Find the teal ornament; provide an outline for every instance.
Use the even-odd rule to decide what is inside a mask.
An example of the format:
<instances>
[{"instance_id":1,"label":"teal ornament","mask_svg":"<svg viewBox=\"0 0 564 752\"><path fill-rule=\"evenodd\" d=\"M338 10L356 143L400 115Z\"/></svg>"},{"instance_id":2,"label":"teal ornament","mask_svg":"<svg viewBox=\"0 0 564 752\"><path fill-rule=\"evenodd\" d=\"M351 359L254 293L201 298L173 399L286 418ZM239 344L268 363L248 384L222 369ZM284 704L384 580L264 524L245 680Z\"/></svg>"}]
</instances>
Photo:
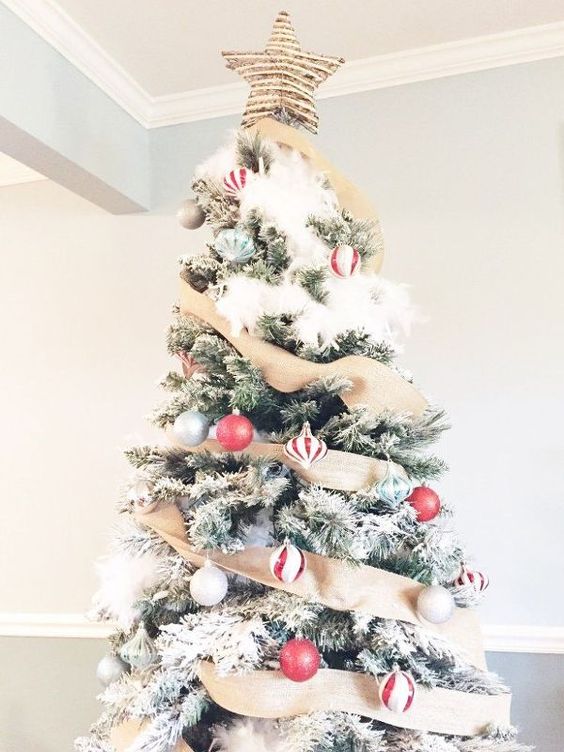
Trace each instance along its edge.
<instances>
[{"instance_id":1,"label":"teal ornament","mask_svg":"<svg viewBox=\"0 0 564 752\"><path fill-rule=\"evenodd\" d=\"M235 228L221 230L216 237L213 246L217 253L227 260L233 263L244 263L252 257L256 250L252 239L248 233L241 228L235 227Z\"/></svg>"},{"instance_id":2,"label":"teal ornament","mask_svg":"<svg viewBox=\"0 0 564 752\"><path fill-rule=\"evenodd\" d=\"M376 491L381 500L390 503L399 503L406 499L411 493L413 489L413 485L402 470L392 462L388 462L387 470L385 476L380 482L376 484Z\"/></svg>"}]
</instances>

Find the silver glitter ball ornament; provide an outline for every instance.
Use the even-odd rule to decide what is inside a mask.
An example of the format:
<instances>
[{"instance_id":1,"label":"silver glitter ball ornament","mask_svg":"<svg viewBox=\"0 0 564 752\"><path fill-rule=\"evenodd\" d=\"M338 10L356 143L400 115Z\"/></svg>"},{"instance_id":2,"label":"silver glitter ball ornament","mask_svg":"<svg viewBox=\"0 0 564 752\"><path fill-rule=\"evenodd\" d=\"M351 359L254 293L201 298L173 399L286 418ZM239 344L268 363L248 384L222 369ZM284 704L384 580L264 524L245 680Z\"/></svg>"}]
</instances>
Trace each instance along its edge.
<instances>
[{"instance_id":1,"label":"silver glitter ball ornament","mask_svg":"<svg viewBox=\"0 0 564 752\"><path fill-rule=\"evenodd\" d=\"M181 205L177 212L177 218L181 226L187 229L197 229L205 222L205 213L197 202L193 199L186 199Z\"/></svg>"},{"instance_id":2,"label":"silver glitter ball ornament","mask_svg":"<svg viewBox=\"0 0 564 752\"><path fill-rule=\"evenodd\" d=\"M197 411L186 411L177 416L174 422L172 431L176 439L182 444L192 447L197 446L204 442L208 438L209 428L209 422L205 415Z\"/></svg>"},{"instance_id":3,"label":"silver glitter ball ornament","mask_svg":"<svg viewBox=\"0 0 564 752\"><path fill-rule=\"evenodd\" d=\"M226 595L228 587L228 579L224 572L209 561L204 566L194 573L190 581L189 587L191 596L199 605L206 606L212 606L218 604Z\"/></svg>"},{"instance_id":4,"label":"silver glitter ball ornament","mask_svg":"<svg viewBox=\"0 0 564 752\"><path fill-rule=\"evenodd\" d=\"M127 672L128 668L127 664L118 656L112 654L108 654L103 657L97 665L96 674L98 680L105 688L119 679L123 674Z\"/></svg>"},{"instance_id":5,"label":"silver glitter ball ornament","mask_svg":"<svg viewBox=\"0 0 564 752\"><path fill-rule=\"evenodd\" d=\"M433 624L442 624L449 620L453 613L455 605L454 600L450 592L445 588L439 585L432 585L423 589L419 594L417 601L417 612L420 617Z\"/></svg>"}]
</instances>

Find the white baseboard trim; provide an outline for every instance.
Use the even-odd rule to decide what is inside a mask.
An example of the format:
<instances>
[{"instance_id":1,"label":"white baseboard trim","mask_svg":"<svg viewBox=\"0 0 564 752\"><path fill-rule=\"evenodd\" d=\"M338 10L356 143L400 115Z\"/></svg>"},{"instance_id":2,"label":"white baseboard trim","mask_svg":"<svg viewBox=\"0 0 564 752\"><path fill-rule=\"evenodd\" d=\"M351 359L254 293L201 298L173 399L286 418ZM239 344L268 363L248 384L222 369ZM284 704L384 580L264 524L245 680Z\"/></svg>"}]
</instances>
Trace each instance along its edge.
<instances>
[{"instance_id":1,"label":"white baseboard trim","mask_svg":"<svg viewBox=\"0 0 564 752\"><path fill-rule=\"evenodd\" d=\"M245 84L238 83L186 91L163 96L151 96L114 58L53 0L3 0L4 4L127 112L146 128L165 126L241 113L248 90ZM558 22L436 45L429 46L352 61L341 68L319 91L319 98L332 97L544 59L564 56L564 23Z\"/></svg>"},{"instance_id":2,"label":"white baseboard trim","mask_svg":"<svg viewBox=\"0 0 564 752\"><path fill-rule=\"evenodd\" d=\"M110 623L100 623L89 621L83 615L70 613L0 613L0 637L73 638L106 639L116 627ZM483 631L486 650L490 652L503 652L564 654L564 627L554 626L510 625L483 625Z\"/></svg>"}]
</instances>

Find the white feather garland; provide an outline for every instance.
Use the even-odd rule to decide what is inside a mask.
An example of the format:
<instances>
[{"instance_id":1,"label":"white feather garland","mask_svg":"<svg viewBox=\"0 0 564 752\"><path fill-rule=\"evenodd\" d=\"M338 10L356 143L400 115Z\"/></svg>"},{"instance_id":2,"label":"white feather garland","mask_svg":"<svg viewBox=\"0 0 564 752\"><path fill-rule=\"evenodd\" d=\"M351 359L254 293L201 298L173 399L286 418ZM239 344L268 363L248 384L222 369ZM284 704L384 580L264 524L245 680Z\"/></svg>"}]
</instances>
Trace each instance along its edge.
<instances>
[{"instance_id":1,"label":"white feather garland","mask_svg":"<svg viewBox=\"0 0 564 752\"><path fill-rule=\"evenodd\" d=\"M281 737L276 721L263 719L246 718L234 721L229 727L214 726L214 742L212 748L214 752L289 752L291 746Z\"/></svg>"},{"instance_id":2,"label":"white feather garland","mask_svg":"<svg viewBox=\"0 0 564 752\"><path fill-rule=\"evenodd\" d=\"M235 335L246 329L257 336L257 322L263 314L289 314L294 318L296 335L305 344L323 349L332 344L337 336L351 330L362 330L376 342L385 342L397 348L402 338L407 335L414 317L405 286L395 284L375 274L362 271L347 279L328 278L325 284L328 294L325 304L315 302L300 285L293 281L296 269L306 266L327 266L331 250L307 224L311 216L327 219L340 217L340 211L335 193L327 184L323 174L315 170L309 161L296 151L281 147L271 142L269 146L274 158L267 174L249 174L246 185L238 194L241 221L245 221L251 212L259 211L265 223L273 223L285 236L291 262L281 284L273 286L257 279L235 274L227 280L217 305L220 313L228 319ZM233 135L231 142L196 169L196 177L207 177L221 183L223 176L237 165L236 141Z\"/></svg>"}]
</instances>

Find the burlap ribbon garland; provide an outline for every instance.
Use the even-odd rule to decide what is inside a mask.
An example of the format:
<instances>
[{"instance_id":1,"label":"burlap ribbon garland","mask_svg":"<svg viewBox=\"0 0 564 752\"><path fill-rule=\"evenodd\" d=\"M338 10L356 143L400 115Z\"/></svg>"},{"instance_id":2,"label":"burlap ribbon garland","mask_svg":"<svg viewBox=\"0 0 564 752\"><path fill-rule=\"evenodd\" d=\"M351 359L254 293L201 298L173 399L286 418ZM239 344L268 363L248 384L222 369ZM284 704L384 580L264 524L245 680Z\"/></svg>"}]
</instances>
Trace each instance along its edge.
<instances>
[{"instance_id":1,"label":"burlap ribbon garland","mask_svg":"<svg viewBox=\"0 0 564 752\"><path fill-rule=\"evenodd\" d=\"M214 301L205 295L198 292L183 280L181 284L180 306L182 314L195 316L212 327L234 346L236 350L260 369L267 383L279 392L290 393L302 389L316 380L333 376L338 376L348 379L353 387L340 397L349 408L361 404L366 405L376 412L391 411L408 413L417 416L421 415L427 406L427 402L414 386L388 367L365 356L348 356L329 363L314 363L300 358L281 348L243 331L238 335L233 334L230 323L217 312Z\"/></svg>"},{"instance_id":2,"label":"burlap ribbon garland","mask_svg":"<svg viewBox=\"0 0 564 752\"><path fill-rule=\"evenodd\" d=\"M189 545L185 531L184 519L179 509L174 504L157 504L154 508L136 513L138 521L157 533L188 561L201 568L208 559L229 572L246 577L269 587L295 594L309 601L317 602L338 611L358 611L381 618L403 621L425 629L452 642L462 651L469 662L480 668L486 667L480 628L476 615L471 609L456 608L449 621L441 625L424 622L416 615L416 599L424 586L414 580L380 569L364 565L353 566L335 559L306 552L307 568L300 578L292 583L282 583L271 574L269 563L272 548L253 547L229 555L217 550L198 551Z\"/></svg>"},{"instance_id":3,"label":"burlap ribbon garland","mask_svg":"<svg viewBox=\"0 0 564 752\"><path fill-rule=\"evenodd\" d=\"M212 663L205 661L200 664L199 677L212 699L223 708L241 715L263 718L284 718L319 711L344 711L380 721L396 727L445 734L472 736L481 733L491 723L505 725L509 723L511 696L507 694L497 695L480 695L439 688L429 689L418 686L413 703L409 711L399 714L388 710L381 702L378 695L378 683L372 676L362 673L330 669L322 669L311 679L303 683L295 683L289 680L279 671L257 671L240 675L220 675Z\"/></svg>"},{"instance_id":4,"label":"burlap ribbon garland","mask_svg":"<svg viewBox=\"0 0 564 752\"><path fill-rule=\"evenodd\" d=\"M130 719L113 728L110 734L110 740L116 751L117 752L127 752L148 724L148 722L134 719ZM181 738L170 752L194 752L192 748L185 742Z\"/></svg>"},{"instance_id":5,"label":"burlap ribbon garland","mask_svg":"<svg viewBox=\"0 0 564 752\"><path fill-rule=\"evenodd\" d=\"M333 450L329 450L323 460L306 469L284 453L283 445L272 443L253 442L243 451L234 454L242 454L252 457L262 457L283 463L302 479L313 484L317 484L329 489L350 492L360 491L383 479L388 471L389 465L384 461L350 453ZM216 439L209 439L194 448L180 443L170 434L171 442L187 451L194 452L208 451L214 453L226 452ZM395 463L389 463L396 474L404 473L403 468Z\"/></svg>"}]
</instances>

